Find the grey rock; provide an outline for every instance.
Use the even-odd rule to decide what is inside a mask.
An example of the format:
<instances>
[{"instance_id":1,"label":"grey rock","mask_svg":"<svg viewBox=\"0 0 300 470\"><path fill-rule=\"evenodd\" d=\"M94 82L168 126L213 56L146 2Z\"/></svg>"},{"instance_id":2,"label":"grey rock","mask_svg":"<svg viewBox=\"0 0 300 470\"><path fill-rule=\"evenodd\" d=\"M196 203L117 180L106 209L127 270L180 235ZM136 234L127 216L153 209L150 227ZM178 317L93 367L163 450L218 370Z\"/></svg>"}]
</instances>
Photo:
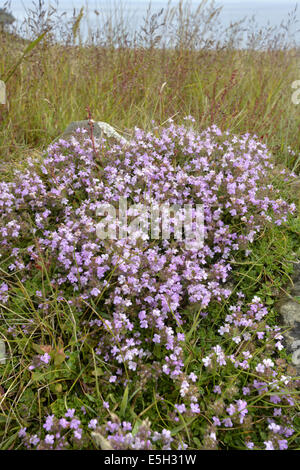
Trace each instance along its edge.
<instances>
[{"instance_id":1,"label":"grey rock","mask_svg":"<svg viewBox=\"0 0 300 470\"><path fill-rule=\"evenodd\" d=\"M2 340L0 340L0 364L5 364L6 360L6 353L5 342Z\"/></svg>"},{"instance_id":2,"label":"grey rock","mask_svg":"<svg viewBox=\"0 0 300 470\"><path fill-rule=\"evenodd\" d=\"M89 133L90 129L90 125L88 120L83 120L81 121L75 121L69 124L68 126L60 137L65 138L75 134L78 128L83 129L88 131ZM102 134L102 132L98 125L96 125L93 121L93 134L95 138L101 138Z\"/></svg>"},{"instance_id":3,"label":"grey rock","mask_svg":"<svg viewBox=\"0 0 300 470\"><path fill-rule=\"evenodd\" d=\"M15 19L12 14L8 13L5 9L1 8L0 9L0 26L4 26L12 24L15 20Z\"/></svg>"},{"instance_id":4,"label":"grey rock","mask_svg":"<svg viewBox=\"0 0 300 470\"><path fill-rule=\"evenodd\" d=\"M293 279L293 285L291 290L291 294L282 299L278 308L282 321L282 325L285 331L284 333L285 341L288 353L292 354L292 363L300 376L300 301L296 298L300 296L300 263L295 263Z\"/></svg>"},{"instance_id":5,"label":"grey rock","mask_svg":"<svg viewBox=\"0 0 300 470\"><path fill-rule=\"evenodd\" d=\"M291 293L293 296L300 297L300 263L295 263L294 269L293 282L293 287Z\"/></svg>"},{"instance_id":6,"label":"grey rock","mask_svg":"<svg viewBox=\"0 0 300 470\"><path fill-rule=\"evenodd\" d=\"M294 327L297 322L299 322L300 324L300 305L297 301L291 300L287 300L283 303L282 304L280 308L280 312L284 320L285 325L289 326Z\"/></svg>"},{"instance_id":7,"label":"grey rock","mask_svg":"<svg viewBox=\"0 0 300 470\"><path fill-rule=\"evenodd\" d=\"M296 367L298 371L300 367L300 339L297 340L296 340L291 344L292 356L292 362Z\"/></svg>"},{"instance_id":8,"label":"grey rock","mask_svg":"<svg viewBox=\"0 0 300 470\"><path fill-rule=\"evenodd\" d=\"M93 134L96 139L99 139L106 136L106 137L113 138L119 142L123 144L128 143L126 139L117 132L113 127L108 124L104 122L98 121L97 122L92 120L93 130ZM69 124L67 128L59 138L65 139L73 135L75 135L78 128L88 130L86 131L90 132L90 124L88 120L84 120L80 121L75 121Z\"/></svg>"},{"instance_id":9,"label":"grey rock","mask_svg":"<svg viewBox=\"0 0 300 470\"><path fill-rule=\"evenodd\" d=\"M0 80L0 103L1 105L5 105L6 103L6 87L4 82Z\"/></svg>"}]
</instances>

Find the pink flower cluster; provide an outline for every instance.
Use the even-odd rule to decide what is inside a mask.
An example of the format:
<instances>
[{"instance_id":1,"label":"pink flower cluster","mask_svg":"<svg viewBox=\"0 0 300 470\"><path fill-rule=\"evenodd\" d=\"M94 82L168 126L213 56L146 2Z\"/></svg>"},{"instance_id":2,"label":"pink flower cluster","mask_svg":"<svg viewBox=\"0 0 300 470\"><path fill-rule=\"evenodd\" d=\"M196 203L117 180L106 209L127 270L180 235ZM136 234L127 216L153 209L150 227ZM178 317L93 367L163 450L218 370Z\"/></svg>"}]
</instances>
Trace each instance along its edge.
<instances>
[{"instance_id":1,"label":"pink flower cluster","mask_svg":"<svg viewBox=\"0 0 300 470\"><path fill-rule=\"evenodd\" d=\"M79 315L90 306L93 319L82 321L82 325L97 339L96 355L110 365L110 371L103 374L110 386L127 385L128 380L157 380L164 376L178 389L182 404L177 404L177 411L193 416L200 415L201 405L196 372L184 368L184 325L190 320L184 308L195 304L203 317L209 314L211 305L229 297L231 291L227 284L232 268L231 259L238 250L245 250L247 256L249 247L266 224L283 225L296 207L284 201L272 182L276 171L265 146L248 134L240 137L221 132L215 125L201 133L171 123L167 127L147 133L137 128L133 139L126 147L117 144L107 149L105 141L95 142L101 161L95 156L91 139L81 132L67 141L61 140L49 147L43 162L29 161L28 170L22 172L16 171L14 182L0 183L0 256L8 260L7 269L9 278L16 274L25 281L32 278L39 270L48 269L51 284ZM134 204L167 203L180 206L202 204L204 209L204 246L200 249L187 247L183 240L175 239L172 227L170 240L153 240L149 237L102 240L96 236L97 210L104 202L118 207L119 199L125 197ZM255 334L259 340L265 333L261 323L266 313L264 307L256 299L244 315L241 304L233 308L219 331L220 336L230 336L242 355L227 354L219 344L202 360L205 367L225 367L229 361L237 368L247 371L252 352L240 348ZM229 411L222 423L226 428L231 426L231 416L235 416L241 424L248 413L243 399L228 406ZM256 363L256 374L272 373L275 384L277 379L271 363ZM8 304L10 292L6 281L0 285L0 295ZM47 311L47 292L43 292L43 304L38 290L35 301ZM121 439L118 428L111 440ZM47 364L49 358L42 356L39 360ZM274 334L267 327L267 334ZM281 345L278 335L278 350Z\"/></svg>"},{"instance_id":2,"label":"pink flower cluster","mask_svg":"<svg viewBox=\"0 0 300 470\"><path fill-rule=\"evenodd\" d=\"M45 437L41 437L41 433L38 435L31 435L28 433L26 428L22 428L19 432L19 437L23 440L24 444L27 449L48 450L60 450L67 449L70 445L70 443L74 444L78 446L82 444L83 430L81 426L81 421L75 415L75 409L68 409L64 417L60 419L56 418L54 414L47 416L43 425Z\"/></svg>"}]
</instances>

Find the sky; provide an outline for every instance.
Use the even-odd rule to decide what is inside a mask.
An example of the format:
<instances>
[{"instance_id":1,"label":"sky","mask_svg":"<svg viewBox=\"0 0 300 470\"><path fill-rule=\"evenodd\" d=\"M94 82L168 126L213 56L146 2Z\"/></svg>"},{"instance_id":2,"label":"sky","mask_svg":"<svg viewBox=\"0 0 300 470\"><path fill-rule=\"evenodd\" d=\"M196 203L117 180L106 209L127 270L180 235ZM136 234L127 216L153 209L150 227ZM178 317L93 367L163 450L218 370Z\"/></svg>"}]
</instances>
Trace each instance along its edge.
<instances>
[{"instance_id":1,"label":"sky","mask_svg":"<svg viewBox=\"0 0 300 470\"><path fill-rule=\"evenodd\" d=\"M289 5L293 6L298 4L300 8L300 0L216 0L216 4L221 6L222 5L239 4L242 6L243 3L249 5L253 5L253 6L261 4L268 5ZM91 6L95 5L95 4L99 5L107 3L118 3L118 0L59 0L59 4L64 7L68 4L68 7L80 7L87 3ZM35 0L11 0L12 11L15 10L24 10L24 6L27 7L31 7L34 1ZM143 5L148 5L150 0L119 0L124 5L126 5L126 1L130 3L134 2ZM152 0L153 5L158 2L161 3L167 3L168 0ZM192 3L199 4L201 0L191 0ZM172 0L172 4L174 5L178 3L178 0ZM0 0L0 7L4 4L5 0ZM45 3L56 3L50 0L45 0Z\"/></svg>"},{"instance_id":2,"label":"sky","mask_svg":"<svg viewBox=\"0 0 300 470\"><path fill-rule=\"evenodd\" d=\"M272 25L280 24L281 20L286 18L288 13L292 10L295 5L298 5L298 10L297 17L300 22L300 0L215 0L215 6L225 6L222 12L222 16L226 22L237 21L246 16L250 17L254 14L261 23L265 23L269 20ZM140 15L145 12L146 8L149 4L150 0L58 0L59 9L61 12L66 11L68 15L72 15L73 8L79 9L82 6L88 5L88 11L94 16L94 9L101 10L102 5L106 11L105 5L107 8L121 4L123 7L123 11L126 11L127 4L130 14L134 11ZM39 0L11 0L11 11L18 21L22 22L26 8L33 9L33 2L38 3ZM152 12L161 8L168 3L168 0L152 0ZM55 0L44 0L46 7L48 4L56 5ZM190 2L197 7L201 0L185 0ZM171 3L174 7L178 4L179 0L172 0ZM0 7L4 4L5 0L0 0Z\"/></svg>"},{"instance_id":3,"label":"sky","mask_svg":"<svg viewBox=\"0 0 300 470\"><path fill-rule=\"evenodd\" d=\"M300 7L300 1L298 0L250 0L252 1L244 0L245 2L250 3L261 3L273 5L280 4L286 4L288 3L292 5L299 4ZM243 3L243 0L218 0L217 4L218 3L223 4L240 3ZM140 1L145 1L143 0L137 0Z\"/></svg>"},{"instance_id":4,"label":"sky","mask_svg":"<svg viewBox=\"0 0 300 470\"><path fill-rule=\"evenodd\" d=\"M257 4L261 3L273 5L280 4L289 4L293 5L298 4L300 7L300 0L216 0L216 3L225 5L228 4L236 3L240 4L244 3ZM22 4L26 6L30 6L33 0L12 0L12 6L16 8L20 8ZM86 3L86 0L67 0L69 1L63 0L62 3L71 3L75 6L80 6ZM148 5L149 1L147 0L134 0L139 3ZM107 3L107 0L98 0L97 3L101 4L103 1ZM192 0L193 3L199 3L201 0ZM5 2L4 0L0 0L0 5ZM95 0L90 0L90 3L95 3ZM178 0L173 0L172 3L177 3ZM152 0L152 4L153 3L158 0ZM52 0L48 0L50 4ZM161 2L165 2L163 0L159 0ZM167 4L167 0L165 1Z\"/></svg>"},{"instance_id":5,"label":"sky","mask_svg":"<svg viewBox=\"0 0 300 470\"><path fill-rule=\"evenodd\" d=\"M255 27L262 29L266 27L278 27L282 22L286 23L295 6L298 5L298 9L296 15L297 22L292 24L289 31L296 42L300 47L300 0L215 0L215 6L223 6L219 19L222 27L226 28L232 23L239 22L246 18L246 22L255 16ZM91 30L96 31L99 26L100 19L95 15L95 9L105 14L119 5L122 5L123 14L128 10L128 20L131 20L129 27L135 31L136 27L143 22L150 0L58 0L58 14L66 11L66 18L71 18L73 15L73 9L76 8L78 15L80 7L85 6L85 16L81 26L81 31L84 38ZM30 10L35 10L34 4L38 4L39 0L10 0L11 6L10 10L16 19L15 27L19 28L23 24L23 20L30 14ZM157 12L167 4L169 0L151 0L152 7L151 12ZM189 3L196 8L201 2L201 0L183 0L183 3ZM49 4L55 6L57 0L42 0L47 8ZM171 6L178 6L179 0L171 0ZM3 6L6 0L0 0L0 8Z\"/></svg>"}]
</instances>

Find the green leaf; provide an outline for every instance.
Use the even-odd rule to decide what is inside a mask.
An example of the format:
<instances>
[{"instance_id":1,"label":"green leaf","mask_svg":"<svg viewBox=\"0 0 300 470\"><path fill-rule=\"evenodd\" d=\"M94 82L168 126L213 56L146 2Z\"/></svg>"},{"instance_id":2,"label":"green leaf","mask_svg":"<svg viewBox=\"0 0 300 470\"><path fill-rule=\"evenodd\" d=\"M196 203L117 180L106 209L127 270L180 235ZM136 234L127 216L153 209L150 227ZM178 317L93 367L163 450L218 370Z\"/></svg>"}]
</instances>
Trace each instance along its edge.
<instances>
[{"instance_id":1,"label":"green leaf","mask_svg":"<svg viewBox=\"0 0 300 470\"><path fill-rule=\"evenodd\" d=\"M92 371L92 375L94 376L98 376L96 377L103 375L103 373L104 373L102 368L98 367L96 367L96 369Z\"/></svg>"},{"instance_id":2,"label":"green leaf","mask_svg":"<svg viewBox=\"0 0 300 470\"><path fill-rule=\"evenodd\" d=\"M64 362L66 357L65 353L61 350L57 350L53 353L54 361L55 366L59 366L60 365Z\"/></svg>"},{"instance_id":3,"label":"green leaf","mask_svg":"<svg viewBox=\"0 0 300 470\"><path fill-rule=\"evenodd\" d=\"M135 423L135 424L132 431L132 435L135 436L137 433L142 422L139 418Z\"/></svg>"},{"instance_id":4,"label":"green leaf","mask_svg":"<svg viewBox=\"0 0 300 470\"><path fill-rule=\"evenodd\" d=\"M18 437L18 433L16 433L10 437L4 442L3 441L2 445L0 444L1 447L0 448L2 450L8 450L12 444L16 441Z\"/></svg>"},{"instance_id":5,"label":"green leaf","mask_svg":"<svg viewBox=\"0 0 300 470\"><path fill-rule=\"evenodd\" d=\"M32 343L32 346L33 350L39 354L44 354L44 352L40 345L36 344L37 343Z\"/></svg>"},{"instance_id":6,"label":"green leaf","mask_svg":"<svg viewBox=\"0 0 300 470\"><path fill-rule=\"evenodd\" d=\"M120 413L123 418L125 415L126 410L128 402L128 395L129 391L128 388L128 384L126 388L127 389L125 389L121 404L120 409Z\"/></svg>"},{"instance_id":7,"label":"green leaf","mask_svg":"<svg viewBox=\"0 0 300 470\"><path fill-rule=\"evenodd\" d=\"M96 400L95 399L93 396L86 393L85 396L87 398L93 403L95 403Z\"/></svg>"}]
</instances>

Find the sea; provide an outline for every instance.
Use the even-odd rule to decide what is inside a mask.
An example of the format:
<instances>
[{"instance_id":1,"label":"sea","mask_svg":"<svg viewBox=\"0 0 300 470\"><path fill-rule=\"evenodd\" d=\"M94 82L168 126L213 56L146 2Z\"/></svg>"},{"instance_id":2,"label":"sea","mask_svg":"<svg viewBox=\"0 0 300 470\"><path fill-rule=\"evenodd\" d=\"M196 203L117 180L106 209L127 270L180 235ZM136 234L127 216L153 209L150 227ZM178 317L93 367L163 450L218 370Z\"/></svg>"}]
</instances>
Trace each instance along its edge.
<instances>
[{"instance_id":1,"label":"sea","mask_svg":"<svg viewBox=\"0 0 300 470\"><path fill-rule=\"evenodd\" d=\"M84 40L91 31L101 28L101 22L100 18L104 18L111 11L122 10L125 17L128 18L128 30L137 30L144 21L150 2L147 0L9 0L10 9L17 21L17 25L20 25L26 16L30 15L32 11L37 12L39 2L46 6L50 5L56 7L59 13L65 12L65 20L72 17L74 11L78 13L83 6L85 15L82 21L81 32ZM222 27L225 28L231 24L246 19L255 22L255 28L262 31L279 26L283 23L287 24L289 19L293 18L288 34L294 42L296 46L300 47L300 1L296 0L255 0L251 1L245 0L219 0L214 2L217 7L221 7L219 18ZM151 0L151 14L156 13L167 6L169 0ZM189 3L192 11L198 7L202 0L182 0L183 5ZM172 0L170 5L175 6L178 4L178 0ZM5 0L0 0L0 7L3 5ZM208 6L212 1L208 0L205 2Z\"/></svg>"}]
</instances>

